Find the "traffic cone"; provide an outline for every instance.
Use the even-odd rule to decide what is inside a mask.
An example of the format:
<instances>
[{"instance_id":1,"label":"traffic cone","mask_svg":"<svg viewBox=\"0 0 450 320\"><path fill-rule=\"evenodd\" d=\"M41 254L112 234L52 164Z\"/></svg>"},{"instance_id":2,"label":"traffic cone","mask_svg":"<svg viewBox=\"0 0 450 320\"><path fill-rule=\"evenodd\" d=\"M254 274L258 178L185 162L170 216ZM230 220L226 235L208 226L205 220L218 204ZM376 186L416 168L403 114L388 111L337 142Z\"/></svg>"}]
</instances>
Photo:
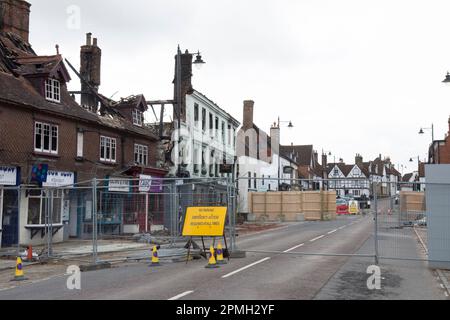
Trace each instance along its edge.
<instances>
[{"instance_id":1,"label":"traffic cone","mask_svg":"<svg viewBox=\"0 0 450 320\"><path fill-rule=\"evenodd\" d=\"M158 250L157 246L153 246L152 253L152 261L150 266L158 266L160 265L159 260L158 254Z\"/></svg>"},{"instance_id":2,"label":"traffic cone","mask_svg":"<svg viewBox=\"0 0 450 320\"><path fill-rule=\"evenodd\" d=\"M27 261L31 262L33 260L33 256L32 245L29 245L27 252Z\"/></svg>"},{"instance_id":3,"label":"traffic cone","mask_svg":"<svg viewBox=\"0 0 450 320\"><path fill-rule=\"evenodd\" d=\"M219 242L217 246L217 252L216 250L217 260L217 264L226 264L226 262L223 257L223 250L221 245L220 242Z\"/></svg>"},{"instance_id":4,"label":"traffic cone","mask_svg":"<svg viewBox=\"0 0 450 320\"><path fill-rule=\"evenodd\" d=\"M208 265L205 266L205 268L217 268L219 267L216 262L216 260L214 256L214 248L211 244L210 249L210 255Z\"/></svg>"},{"instance_id":5,"label":"traffic cone","mask_svg":"<svg viewBox=\"0 0 450 320\"><path fill-rule=\"evenodd\" d=\"M15 275L12 281L22 281L27 279L24 276L22 260L20 257L17 257L16 264Z\"/></svg>"}]
</instances>

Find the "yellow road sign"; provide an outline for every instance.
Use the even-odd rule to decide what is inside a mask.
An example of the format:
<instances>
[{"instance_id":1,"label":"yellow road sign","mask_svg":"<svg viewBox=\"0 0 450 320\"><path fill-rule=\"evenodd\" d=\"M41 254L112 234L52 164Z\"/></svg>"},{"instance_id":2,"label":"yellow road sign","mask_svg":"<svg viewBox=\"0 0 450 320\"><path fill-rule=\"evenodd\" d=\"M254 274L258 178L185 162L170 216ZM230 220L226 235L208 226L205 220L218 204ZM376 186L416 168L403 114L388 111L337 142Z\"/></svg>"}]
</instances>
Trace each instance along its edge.
<instances>
[{"instance_id":1,"label":"yellow road sign","mask_svg":"<svg viewBox=\"0 0 450 320\"><path fill-rule=\"evenodd\" d=\"M227 210L227 207L188 207L186 213L183 229L182 236L222 236L224 232L224 227Z\"/></svg>"},{"instance_id":2,"label":"yellow road sign","mask_svg":"<svg viewBox=\"0 0 450 320\"><path fill-rule=\"evenodd\" d=\"M356 201L350 201L349 206L349 213L352 214L357 214L359 211L358 206L358 202Z\"/></svg>"}]
</instances>

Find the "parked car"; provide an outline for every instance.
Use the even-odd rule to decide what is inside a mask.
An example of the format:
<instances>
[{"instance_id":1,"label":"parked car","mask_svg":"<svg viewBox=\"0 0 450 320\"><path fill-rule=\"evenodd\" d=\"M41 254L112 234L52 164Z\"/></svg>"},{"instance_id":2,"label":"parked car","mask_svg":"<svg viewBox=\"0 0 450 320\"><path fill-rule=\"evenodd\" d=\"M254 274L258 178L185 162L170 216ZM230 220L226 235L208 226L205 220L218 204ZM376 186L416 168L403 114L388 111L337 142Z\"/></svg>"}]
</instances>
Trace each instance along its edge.
<instances>
[{"instance_id":1,"label":"parked car","mask_svg":"<svg viewBox=\"0 0 450 320\"><path fill-rule=\"evenodd\" d=\"M348 203L346 200L342 199L337 199L336 202L336 214L338 215L345 214L349 214L349 208Z\"/></svg>"},{"instance_id":2,"label":"parked car","mask_svg":"<svg viewBox=\"0 0 450 320\"><path fill-rule=\"evenodd\" d=\"M415 221L415 225L420 226L427 226L427 222L426 217L424 217Z\"/></svg>"}]
</instances>

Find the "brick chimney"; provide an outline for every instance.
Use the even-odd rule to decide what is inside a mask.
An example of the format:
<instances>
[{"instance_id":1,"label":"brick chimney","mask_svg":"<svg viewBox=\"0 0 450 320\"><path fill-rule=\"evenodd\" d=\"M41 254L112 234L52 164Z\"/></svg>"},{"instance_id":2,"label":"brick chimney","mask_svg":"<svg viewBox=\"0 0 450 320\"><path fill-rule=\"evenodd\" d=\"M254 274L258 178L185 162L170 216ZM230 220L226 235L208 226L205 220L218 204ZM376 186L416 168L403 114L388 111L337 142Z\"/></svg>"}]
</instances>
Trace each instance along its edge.
<instances>
[{"instance_id":1,"label":"brick chimney","mask_svg":"<svg viewBox=\"0 0 450 320\"><path fill-rule=\"evenodd\" d=\"M10 32L15 34L23 40L28 43L29 41L29 26L30 6L32 5L25 1L21 0L0 0L0 32Z\"/></svg>"},{"instance_id":2,"label":"brick chimney","mask_svg":"<svg viewBox=\"0 0 450 320\"><path fill-rule=\"evenodd\" d=\"M81 46L80 57L80 73L83 78L87 81L92 88L97 92L99 87L101 83L101 57L102 53L100 48L97 45L97 40L95 37L92 44L92 34L87 32L86 39L86 45ZM89 90L87 85L82 81L81 84L81 105L91 107L97 110L97 97Z\"/></svg>"},{"instance_id":3,"label":"brick chimney","mask_svg":"<svg viewBox=\"0 0 450 320\"><path fill-rule=\"evenodd\" d=\"M181 98L180 96L181 103L180 116L182 121L186 121L186 94L190 94L193 92L192 79L192 65L193 55L186 50L185 53L180 54L181 74L180 79L181 77ZM174 89L174 100L177 101L177 94L178 96L177 87L177 67L178 69L177 60L177 54L175 57L175 66ZM177 105L174 105L174 108L177 108Z\"/></svg>"},{"instance_id":4,"label":"brick chimney","mask_svg":"<svg viewBox=\"0 0 450 320\"><path fill-rule=\"evenodd\" d=\"M280 154L280 130L279 126L275 123L274 122L272 126L270 129L271 146L272 150L272 155L275 154Z\"/></svg>"},{"instance_id":5,"label":"brick chimney","mask_svg":"<svg viewBox=\"0 0 450 320\"><path fill-rule=\"evenodd\" d=\"M322 155L322 167L325 169L327 166L327 156L324 152Z\"/></svg>"},{"instance_id":6,"label":"brick chimney","mask_svg":"<svg viewBox=\"0 0 450 320\"><path fill-rule=\"evenodd\" d=\"M363 158L360 154L356 154L355 159L355 164L361 164L363 162Z\"/></svg>"},{"instance_id":7,"label":"brick chimney","mask_svg":"<svg viewBox=\"0 0 450 320\"><path fill-rule=\"evenodd\" d=\"M253 128L253 119L254 105L254 101L252 100L246 100L244 101L243 114L243 129L246 130L252 128Z\"/></svg>"}]
</instances>

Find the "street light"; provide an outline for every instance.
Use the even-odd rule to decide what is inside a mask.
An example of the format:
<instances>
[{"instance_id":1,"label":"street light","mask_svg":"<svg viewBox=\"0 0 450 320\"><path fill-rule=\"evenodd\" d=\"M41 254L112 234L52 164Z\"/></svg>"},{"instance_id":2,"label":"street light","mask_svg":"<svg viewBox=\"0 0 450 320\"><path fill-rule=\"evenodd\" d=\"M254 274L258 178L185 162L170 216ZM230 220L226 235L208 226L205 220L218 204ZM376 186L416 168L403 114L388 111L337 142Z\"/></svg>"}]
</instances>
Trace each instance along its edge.
<instances>
[{"instance_id":1,"label":"street light","mask_svg":"<svg viewBox=\"0 0 450 320\"><path fill-rule=\"evenodd\" d=\"M200 70L205 63L202 59L202 57L200 53L200 51L198 51L196 56L196 60L193 63L193 65L198 69L196 70Z\"/></svg>"},{"instance_id":2,"label":"street light","mask_svg":"<svg viewBox=\"0 0 450 320\"><path fill-rule=\"evenodd\" d=\"M447 72L446 76L444 80L441 82L448 86L450 86L450 72Z\"/></svg>"},{"instance_id":3,"label":"street light","mask_svg":"<svg viewBox=\"0 0 450 320\"><path fill-rule=\"evenodd\" d=\"M422 127L419 132L419 134L424 134L424 130L431 130L432 138L432 143L434 140L434 126L432 123L430 128L426 128Z\"/></svg>"},{"instance_id":4,"label":"street light","mask_svg":"<svg viewBox=\"0 0 450 320\"><path fill-rule=\"evenodd\" d=\"M181 58L182 54L179 44L177 50L176 60L175 83L176 88L175 89L175 97L174 102L176 105L175 111L176 110L175 114L177 121L177 136L176 151L179 156L179 144L181 141L180 133L181 127L181 119L182 97L182 84L181 86L182 81L181 77L182 73ZM192 64L199 70L205 62L203 60L200 54L199 50L196 56L196 60ZM180 166L178 159L177 160L177 166L178 164L177 173L179 174L181 173ZM186 54L189 54L188 50L186 50Z\"/></svg>"},{"instance_id":5,"label":"street light","mask_svg":"<svg viewBox=\"0 0 450 320\"><path fill-rule=\"evenodd\" d=\"M281 187L280 179L281 179L280 173L281 161L281 152L282 151L278 150L278 187L278 191L280 191ZM282 121L281 122L280 117L278 117L278 128L280 131L279 140L281 143L281 131L280 124L283 123L288 123L288 128L292 128L294 127L292 123L292 121Z\"/></svg>"}]
</instances>

